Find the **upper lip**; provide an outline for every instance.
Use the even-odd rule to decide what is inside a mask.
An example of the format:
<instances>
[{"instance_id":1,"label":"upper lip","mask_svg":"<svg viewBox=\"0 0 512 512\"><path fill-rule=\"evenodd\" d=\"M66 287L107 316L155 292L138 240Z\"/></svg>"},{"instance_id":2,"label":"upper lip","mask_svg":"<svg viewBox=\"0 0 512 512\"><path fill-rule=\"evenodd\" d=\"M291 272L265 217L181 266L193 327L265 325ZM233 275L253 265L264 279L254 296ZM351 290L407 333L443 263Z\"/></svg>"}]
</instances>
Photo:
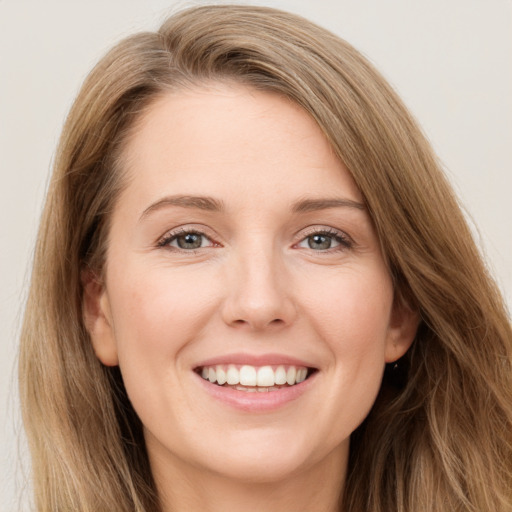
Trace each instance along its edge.
<instances>
[{"instance_id":1,"label":"upper lip","mask_svg":"<svg viewBox=\"0 0 512 512\"><path fill-rule=\"evenodd\" d=\"M262 354L232 353L213 357L200 362L193 367L195 368L199 368L207 366L213 366L223 364L248 365L258 367L269 365L278 365L295 366L315 368L311 363L301 359L287 355L274 353Z\"/></svg>"}]
</instances>

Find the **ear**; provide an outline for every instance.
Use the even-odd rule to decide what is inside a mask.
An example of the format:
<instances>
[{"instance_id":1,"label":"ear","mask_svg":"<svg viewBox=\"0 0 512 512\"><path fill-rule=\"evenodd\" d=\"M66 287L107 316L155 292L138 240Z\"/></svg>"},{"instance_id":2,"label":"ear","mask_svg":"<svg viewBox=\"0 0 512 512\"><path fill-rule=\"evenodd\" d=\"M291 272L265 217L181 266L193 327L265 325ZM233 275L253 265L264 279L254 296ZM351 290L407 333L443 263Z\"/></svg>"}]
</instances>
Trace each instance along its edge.
<instances>
[{"instance_id":1,"label":"ear","mask_svg":"<svg viewBox=\"0 0 512 512\"><path fill-rule=\"evenodd\" d=\"M407 304L399 298L395 297L388 330L388 334L385 353L385 359L386 363L394 362L403 356L411 346L416 334L420 321L420 316L418 311Z\"/></svg>"},{"instance_id":2,"label":"ear","mask_svg":"<svg viewBox=\"0 0 512 512\"><path fill-rule=\"evenodd\" d=\"M83 297L82 304L82 313L85 326L90 336L95 354L102 363L107 366L114 366L118 365L118 360L117 347L114 332L108 296L104 285L94 272L88 270L82 272Z\"/></svg>"}]
</instances>

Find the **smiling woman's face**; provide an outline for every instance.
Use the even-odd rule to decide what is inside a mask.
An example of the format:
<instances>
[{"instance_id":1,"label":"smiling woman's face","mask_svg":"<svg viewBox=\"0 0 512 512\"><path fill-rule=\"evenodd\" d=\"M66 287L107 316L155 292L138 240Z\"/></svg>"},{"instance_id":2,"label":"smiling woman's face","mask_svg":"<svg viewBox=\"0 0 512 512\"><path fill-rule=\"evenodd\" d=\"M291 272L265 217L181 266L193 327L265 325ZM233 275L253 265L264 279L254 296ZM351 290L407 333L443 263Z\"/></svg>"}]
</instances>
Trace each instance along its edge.
<instances>
[{"instance_id":1,"label":"smiling woman's face","mask_svg":"<svg viewBox=\"0 0 512 512\"><path fill-rule=\"evenodd\" d=\"M325 464L344 467L350 435L370 411L380 386L384 364L400 357L408 348L415 333L416 316L407 309L394 307L392 282L361 193L313 120L299 107L278 95L220 84L210 87L171 93L158 99L143 117L124 154L127 184L116 204L112 217L104 284L89 283L86 287L85 316L97 356L105 365L120 365L128 395L144 426L149 456L156 476L194 468L195 473L210 472L244 480L271 481Z\"/></svg>"}]
</instances>

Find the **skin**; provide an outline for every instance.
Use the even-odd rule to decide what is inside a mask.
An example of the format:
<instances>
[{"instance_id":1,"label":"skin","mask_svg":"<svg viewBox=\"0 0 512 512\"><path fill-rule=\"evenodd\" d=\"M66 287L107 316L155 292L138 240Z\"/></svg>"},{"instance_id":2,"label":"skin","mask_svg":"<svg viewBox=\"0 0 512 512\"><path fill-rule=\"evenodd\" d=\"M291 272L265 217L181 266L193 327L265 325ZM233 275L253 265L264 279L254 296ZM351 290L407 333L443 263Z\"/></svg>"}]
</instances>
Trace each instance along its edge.
<instances>
[{"instance_id":1,"label":"skin","mask_svg":"<svg viewBox=\"0 0 512 512\"><path fill-rule=\"evenodd\" d=\"M97 357L106 365L120 365L129 397L143 423L149 458L165 511L260 511L337 510L346 470L350 435L367 415L378 393L385 363L399 359L411 345L417 326L417 314L394 303L393 285L360 191L314 121L299 106L277 95L230 84L215 84L167 94L156 100L141 119L123 154L127 182L113 212L104 282L92 280L85 287L85 317ZM271 353L298 358L318 370L302 395L271 411L245 411L212 398L194 369L200 361L233 353L257 356ZM179 249L176 231L202 233L200 249ZM222 210L203 209L204 203L162 200L175 195L211 197ZM313 203L325 199L343 200L341 204Z\"/></svg>"}]
</instances>

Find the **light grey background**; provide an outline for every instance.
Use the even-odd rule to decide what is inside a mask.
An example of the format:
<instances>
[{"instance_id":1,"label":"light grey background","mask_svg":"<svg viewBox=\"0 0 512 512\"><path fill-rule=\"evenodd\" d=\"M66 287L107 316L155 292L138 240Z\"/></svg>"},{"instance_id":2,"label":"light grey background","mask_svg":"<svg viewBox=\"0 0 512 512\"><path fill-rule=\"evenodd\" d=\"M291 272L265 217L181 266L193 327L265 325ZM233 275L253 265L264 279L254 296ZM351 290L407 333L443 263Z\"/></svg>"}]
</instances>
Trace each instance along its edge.
<instances>
[{"instance_id":1,"label":"light grey background","mask_svg":"<svg viewBox=\"0 0 512 512\"><path fill-rule=\"evenodd\" d=\"M367 55L395 87L424 128L465 206L487 258L510 305L512 301L512 240L511 231L512 157L512 0L313 0L251 1L299 13L338 33ZM18 496L25 494L20 460L26 460L26 450L21 436L15 374L17 338L37 225L53 154L64 118L85 75L106 50L121 38L135 31L156 28L166 15L178 8L203 3L154 0L62 1L50 0L0 0L0 511L19 511Z\"/></svg>"}]
</instances>

